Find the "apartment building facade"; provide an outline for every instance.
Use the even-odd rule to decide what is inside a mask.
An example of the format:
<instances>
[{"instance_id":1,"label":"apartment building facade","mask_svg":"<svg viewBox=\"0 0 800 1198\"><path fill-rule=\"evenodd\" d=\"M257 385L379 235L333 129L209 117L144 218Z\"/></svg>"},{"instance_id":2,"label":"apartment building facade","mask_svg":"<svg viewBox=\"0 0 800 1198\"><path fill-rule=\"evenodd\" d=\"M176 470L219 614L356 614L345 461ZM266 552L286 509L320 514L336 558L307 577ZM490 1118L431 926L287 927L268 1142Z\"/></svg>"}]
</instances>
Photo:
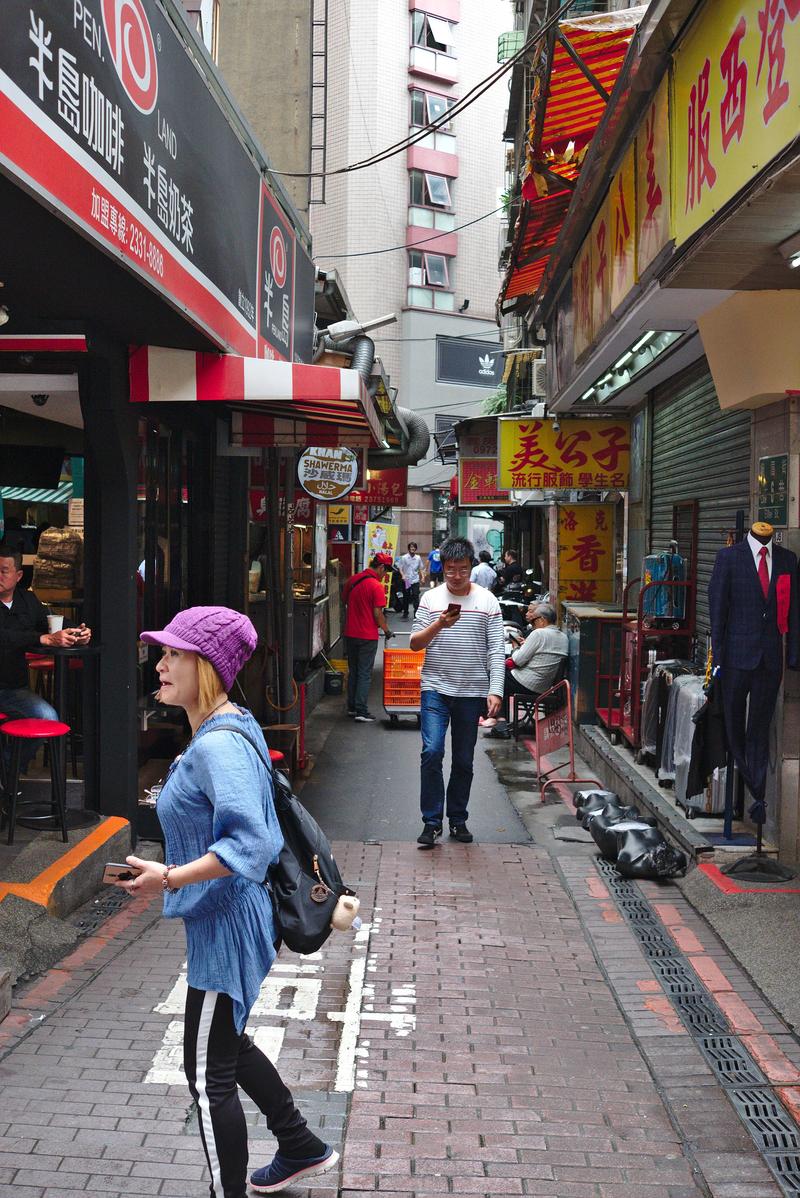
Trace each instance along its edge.
<instances>
[{"instance_id":1,"label":"apartment building facade","mask_svg":"<svg viewBox=\"0 0 800 1198\"><path fill-rule=\"evenodd\" d=\"M401 404L423 416L433 432L440 418L460 418L475 413L503 378L494 308L497 290L503 151L496 134L509 98L504 77L450 121L447 110L497 68L498 37L513 24L513 7L504 0L349 0L328 8L326 162L331 173L399 146L373 167L328 176L309 208L315 262L323 269L336 267L360 320L397 312L398 323L376 331L376 346ZM438 491L447 490L454 467L438 460L433 442L427 462L409 470L409 506L402 519L401 537L412 536L424 546L444 535L443 518L433 516ZM435 120L438 128L406 147L406 140Z\"/></svg>"}]
</instances>

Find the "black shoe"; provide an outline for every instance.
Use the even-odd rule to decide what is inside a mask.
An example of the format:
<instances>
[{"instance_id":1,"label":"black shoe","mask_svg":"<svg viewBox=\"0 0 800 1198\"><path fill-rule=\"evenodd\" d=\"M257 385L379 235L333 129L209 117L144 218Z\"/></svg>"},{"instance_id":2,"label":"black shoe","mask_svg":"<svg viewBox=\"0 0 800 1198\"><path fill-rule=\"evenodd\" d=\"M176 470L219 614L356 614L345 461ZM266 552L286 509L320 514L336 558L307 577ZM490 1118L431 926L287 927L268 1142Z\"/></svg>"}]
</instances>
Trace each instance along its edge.
<instances>
[{"instance_id":1,"label":"black shoe","mask_svg":"<svg viewBox=\"0 0 800 1198\"><path fill-rule=\"evenodd\" d=\"M363 714L356 714L354 718L356 722L376 722L376 718L367 712Z\"/></svg>"},{"instance_id":2,"label":"black shoe","mask_svg":"<svg viewBox=\"0 0 800 1198\"><path fill-rule=\"evenodd\" d=\"M455 839L462 843L472 843L474 838L468 829L466 823L460 824L451 824L449 833L450 839Z\"/></svg>"},{"instance_id":3,"label":"black shoe","mask_svg":"<svg viewBox=\"0 0 800 1198\"><path fill-rule=\"evenodd\" d=\"M442 836L442 827L431 824L425 824L422 832L417 839L418 846L422 849L432 849L435 845L436 841Z\"/></svg>"}]
</instances>

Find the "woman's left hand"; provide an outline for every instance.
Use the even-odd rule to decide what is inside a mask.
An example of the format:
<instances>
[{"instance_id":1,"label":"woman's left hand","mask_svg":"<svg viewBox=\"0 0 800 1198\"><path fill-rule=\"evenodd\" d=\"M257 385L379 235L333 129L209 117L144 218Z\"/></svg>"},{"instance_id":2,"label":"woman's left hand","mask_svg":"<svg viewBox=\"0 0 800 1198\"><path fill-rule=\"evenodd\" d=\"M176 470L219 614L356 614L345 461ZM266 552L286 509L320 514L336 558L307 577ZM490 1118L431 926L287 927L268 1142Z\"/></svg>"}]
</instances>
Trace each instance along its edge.
<instances>
[{"instance_id":1,"label":"woman's left hand","mask_svg":"<svg viewBox=\"0 0 800 1198\"><path fill-rule=\"evenodd\" d=\"M165 865L159 862L143 859L131 855L126 857L126 863L142 872L132 881L118 881L114 883L118 888L125 890L132 897L149 897L162 892L165 869Z\"/></svg>"}]
</instances>

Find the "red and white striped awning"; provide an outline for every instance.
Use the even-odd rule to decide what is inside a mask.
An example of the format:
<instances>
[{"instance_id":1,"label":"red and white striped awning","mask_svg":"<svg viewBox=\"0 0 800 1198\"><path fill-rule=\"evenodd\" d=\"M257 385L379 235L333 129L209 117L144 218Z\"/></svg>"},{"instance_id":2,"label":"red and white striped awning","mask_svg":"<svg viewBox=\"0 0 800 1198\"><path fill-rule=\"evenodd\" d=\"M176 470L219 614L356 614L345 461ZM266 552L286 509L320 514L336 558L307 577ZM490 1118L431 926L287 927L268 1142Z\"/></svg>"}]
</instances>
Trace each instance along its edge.
<instances>
[{"instance_id":1,"label":"red and white striped awning","mask_svg":"<svg viewBox=\"0 0 800 1198\"><path fill-rule=\"evenodd\" d=\"M384 443L380 417L359 373L355 370L287 363L274 360L146 346L133 350L130 359L130 399L134 403L223 402L243 409L234 413L233 435L239 444L270 445L342 444L371 446Z\"/></svg>"}]
</instances>

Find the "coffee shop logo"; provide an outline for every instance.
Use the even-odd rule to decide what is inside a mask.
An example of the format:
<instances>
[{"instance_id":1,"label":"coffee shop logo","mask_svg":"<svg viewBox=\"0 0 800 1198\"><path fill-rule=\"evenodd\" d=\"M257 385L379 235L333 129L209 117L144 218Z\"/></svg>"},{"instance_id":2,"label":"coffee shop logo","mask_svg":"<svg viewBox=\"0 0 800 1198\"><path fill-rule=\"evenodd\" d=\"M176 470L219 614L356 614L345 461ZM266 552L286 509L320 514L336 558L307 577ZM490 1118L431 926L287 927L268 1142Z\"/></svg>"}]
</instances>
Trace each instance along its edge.
<instances>
[{"instance_id":1,"label":"coffee shop logo","mask_svg":"<svg viewBox=\"0 0 800 1198\"><path fill-rule=\"evenodd\" d=\"M482 376L494 377L495 369L495 360L490 354L479 355L479 369L478 373Z\"/></svg>"},{"instance_id":2,"label":"coffee shop logo","mask_svg":"<svg viewBox=\"0 0 800 1198\"><path fill-rule=\"evenodd\" d=\"M118 76L130 100L141 113L146 115L152 112L155 107L158 95L158 70L155 45L149 21L142 0L102 0L102 18L112 60Z\"/></svg>"}]
</instances>

